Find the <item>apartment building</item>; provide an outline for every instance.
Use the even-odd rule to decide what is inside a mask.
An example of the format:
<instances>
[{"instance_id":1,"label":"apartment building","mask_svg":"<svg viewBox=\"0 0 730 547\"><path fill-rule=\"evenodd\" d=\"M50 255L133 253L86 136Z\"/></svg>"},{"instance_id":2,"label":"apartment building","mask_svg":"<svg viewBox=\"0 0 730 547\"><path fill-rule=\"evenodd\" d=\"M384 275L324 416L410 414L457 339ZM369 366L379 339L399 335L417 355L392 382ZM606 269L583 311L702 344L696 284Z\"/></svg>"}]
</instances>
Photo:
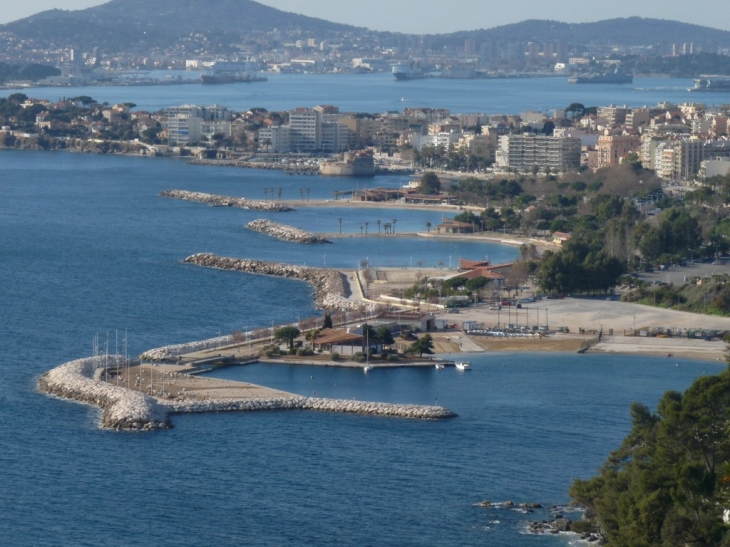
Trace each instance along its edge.
<instances>
[{"instance_id":1,"label":"apartment building","mask_svg":"<svg viewBox=\"0 0 730 547\"><path fill-rule=\"evenodd\" d=\"M638 136L630 135L603 135L598 138L596 149L597 153L597 167L600 168L618 165L626 155L631 152L638 151L641 145L641 141Z\"/></svg>"},{"instance_id":2,"label":"apartment building","mask_svg":"<svg viewBox=\"0 0 730 547\"><path fill-rule=\"evenodd\" d=\"M609 127L625 123L629 110L626 106L622 107L618 107L614 105L603 107L598 107L597 112L597 117L605 120L607 125Z\"/></svg>"},{"instance_id":3,"label":"apartment building","mask_svg":"<svg viewBox=\"0 0 730 547\"><path fill-rule=\"evenodd\" d=\"M579 167L581 159L581 140L577 138L563 138L540 135L504 135L499 138L499 148L496 154L497 165L523 171L527 170L534 166L542 168L548 167L555 172L562 172Z\"/></svg>"},{"instance_id":4,"label":"apartment building","mask_svg":"<svg viewBox=\"0 0 730 547\"><path fill-rule=\"evenodd\" d=\"M310 152L321 150L321 119L322 113L318 110L307 108L297 108L289 112L290 144L291 150L295 152Z\"/></svg>"}]
</instances>

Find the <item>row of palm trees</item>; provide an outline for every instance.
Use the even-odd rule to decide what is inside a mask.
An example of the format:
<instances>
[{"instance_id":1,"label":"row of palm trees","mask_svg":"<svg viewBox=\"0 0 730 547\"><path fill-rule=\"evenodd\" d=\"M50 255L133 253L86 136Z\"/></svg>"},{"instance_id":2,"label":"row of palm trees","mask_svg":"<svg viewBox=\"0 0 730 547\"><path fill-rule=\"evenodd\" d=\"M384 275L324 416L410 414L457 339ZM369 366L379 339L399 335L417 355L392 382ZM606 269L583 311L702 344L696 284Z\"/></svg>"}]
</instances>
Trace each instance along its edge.
<instances>
[{"instance_id":1,"label":"row of palm trees","mask_svg":"<svg viewBox=\"0 0 730 547\"><path fill-rule=\"evenodd\" d=\"M397 219L393 218L391 222L381 223L381 220L379 218L376 222L378 229L378 234L384 233L387 234L395 234L395 227L397 223ZM368 235L369 222L364 222L360 229L362 235L364 229L364 235ZM339 234L342 234L342 226L343 218L338 218L339 228ZM427 227L430 227L431 223L427 222ZM383 230L381 232L381 225Z\"/></svg>"},{"instance_id":2,"label":"row of palm trees","mask_svg":"<svg viewBox=\"0 0 730 547\"><path fill-rule=\"evenodd\" d=\"M264 190L265 200L271 199L273 201L275 197L274 187L264 187L263 192ZM300 197L303 202L304 200L304 193L306 193L308 202L310 199L310 188L299 188ZM279 187L278 190L278 201L281 201L282 196L283 188Z\"/></svg>"}]
</instances>

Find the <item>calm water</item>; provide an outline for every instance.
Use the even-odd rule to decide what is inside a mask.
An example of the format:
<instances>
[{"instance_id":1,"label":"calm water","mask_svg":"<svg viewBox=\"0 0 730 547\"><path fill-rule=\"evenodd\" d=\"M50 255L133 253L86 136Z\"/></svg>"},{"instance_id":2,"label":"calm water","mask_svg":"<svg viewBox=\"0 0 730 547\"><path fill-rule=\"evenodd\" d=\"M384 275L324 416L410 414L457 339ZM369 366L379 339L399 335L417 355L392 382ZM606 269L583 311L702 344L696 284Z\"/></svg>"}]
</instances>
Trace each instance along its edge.
<instances>
[{"instance_id":1,"label":"calm water","mask_svg":"<svg viewBox=\"0 0 730 547\"><path fill-rule=\"evenodd\" d=\"M687 90L694 85L692 79L635 78L633 84L617 85L583 85L569 84L566 77L529 79L459 80L430 79L398 82L389 74L355 75L271 74L268 82L249 84L235 84L215 85L190 84L171 86L142 87L30 88L22 91L30 96L53 100L87 94L100 102L133 102L141 109L153 111L172 105L217 103L242 111L255 107L263 107L272 110L287 110L301 106L311 107L320 104L338 105L342 111L379 112L401 110L406 107L446 107L453 112L473 112L514 114L530 109L546 111L565 107L576 101L591 107L614 104L636 107L656 104L660 101L683 102L703 102L717 105L730 102L730 92L692 94ZM6 96L16 91L0 90L0 96Z\"/></svg>"},{"instance_id":2,"label":"calm water","mask_svg":"<svg viewBox=\"0 0 730 547\"><path fill-rule=\"evenodd\" d=\"M188 166L176 160L89 156L73 154L0 151L0 465L2 472L0 535L2 545L353 545L562 545L562 539L519 536L527 516L510 510L475 508L480 499L561 503L574 476L588 477L628 431L628 403L637 399L653 405L665 389L683 389L698 375L720 371L721 365L662 359L564 355L490 355L473 357L475 370L462 375L453 370L378 371L368 376L349 370L255 365L219 373L303 394L384 401L444 404L459 414L459 419L438 423L311 413L278 413L176 416L174 430L151 434L121 434L97 429L98 414L95 409L36 394L37 376L60 363L90 354L94 332L120 348L126 327L132 352L315 313L309 287L299 282L197 268L180 263L188 254L204 251L246 257L353 267L362 258L397 265L413 259L435 264L459 257L510 260L517 250L506 247L418 240L344 239L327 246L309 247L275 241L244 230L242 224L262 214L158 198L160 189L179 188L261 197L264 186L283 187L283 196L296 195L304 179L275 173ZM274 218L307 228L334 231L341 216L345 230L356 232L366 220L373 227L380 211L304 209ZM398 230L415 230L440 219L440 214L387 210L382 220L398 215ZM307 178L312 198L347 189L351 181ZM405 181L395 176L384 184L399 185Z\"/></svg>"}]
</instances>

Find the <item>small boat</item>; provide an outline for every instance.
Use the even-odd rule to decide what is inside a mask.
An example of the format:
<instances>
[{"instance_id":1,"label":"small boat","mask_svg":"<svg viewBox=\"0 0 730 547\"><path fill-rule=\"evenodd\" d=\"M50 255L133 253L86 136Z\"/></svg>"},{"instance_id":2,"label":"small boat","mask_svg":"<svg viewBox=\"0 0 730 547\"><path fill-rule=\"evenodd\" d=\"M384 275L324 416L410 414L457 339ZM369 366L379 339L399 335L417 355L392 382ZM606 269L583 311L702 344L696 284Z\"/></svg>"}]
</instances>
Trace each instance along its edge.
<instances>
[{"instance_id":1,"label":"small boat","mask_svg":"<svg viewBox=\"0 0 730 547\"><path fill-rule=\"evenodd\" d=\"M462 361L464 362L456 362L455 365L456 369L462 371L471 370L471 366L470 362L466 361Z\"/></svg>"},{"instance_id":2,"label":"small boat","mask_svg":"<svg viewBox=\"0 0 730 547\"><path fill-rule=\"evenodd\" d=\"M363 372L366 373L370 372L374 367L369 365L367 365L363 368Z\"/></svg>"},{"instance_id":3,"label":"small boat","mask_svg":"<svg viewBox=\"0 0 730 547\"><path fill-rule=\"evenodd\" d=\"M436 362L435 367L437 370L441 370L445 368L445 365L441 363L437 363Z\"/></svg>"}]
</instances>

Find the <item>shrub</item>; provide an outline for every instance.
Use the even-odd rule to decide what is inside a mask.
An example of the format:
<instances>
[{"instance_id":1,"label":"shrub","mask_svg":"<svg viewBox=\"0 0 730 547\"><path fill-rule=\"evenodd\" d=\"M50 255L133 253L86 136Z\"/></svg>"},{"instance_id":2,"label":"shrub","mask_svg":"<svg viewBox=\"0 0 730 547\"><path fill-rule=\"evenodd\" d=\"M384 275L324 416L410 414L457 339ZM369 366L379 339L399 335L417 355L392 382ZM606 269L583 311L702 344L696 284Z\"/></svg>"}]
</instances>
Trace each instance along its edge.
<instances>
[{"instance_id":1,"label":"shrub","mask_svg":"<svg viewBox=\"0 0 730 547\"><path fill-rule=\"evenodd\" d=\"M300 348L296 350L296 355L301 357L302 356L311 356L315 353L310 349L308 348Z\"/></svg>"},{"instance_id":2,"label":"shrub","mask_svg":"<svg viewBox=\"0 0 730 547\"><path fill-rule=\"evenodd\" d=\"M360 352L356 352L351 356L349 360L352 361L360 363L365 361L366 357L364 353Z\"/></svg>"},{"instance_id":3,"label":"shrub","mask_svg":"<svg viewBox=\"0 0 730 547\"><path fill-rule=\"evenodd\" d=\"M340 360L340 356L338 353L334 352L332 353L331 354L331 360L334 361L338 361Z\"/></svg>"},{"instance_id":4,"label":"shrub","mask_svg":"<svg viewBox=\"0 0 730 547\"><path fill-rule=\"evenodd\" d=\"M390 354L392 355L388 355L387 360L390 361L397 361L399 360L399 356L395 354Z\"/></svg>"}]
</instances>

